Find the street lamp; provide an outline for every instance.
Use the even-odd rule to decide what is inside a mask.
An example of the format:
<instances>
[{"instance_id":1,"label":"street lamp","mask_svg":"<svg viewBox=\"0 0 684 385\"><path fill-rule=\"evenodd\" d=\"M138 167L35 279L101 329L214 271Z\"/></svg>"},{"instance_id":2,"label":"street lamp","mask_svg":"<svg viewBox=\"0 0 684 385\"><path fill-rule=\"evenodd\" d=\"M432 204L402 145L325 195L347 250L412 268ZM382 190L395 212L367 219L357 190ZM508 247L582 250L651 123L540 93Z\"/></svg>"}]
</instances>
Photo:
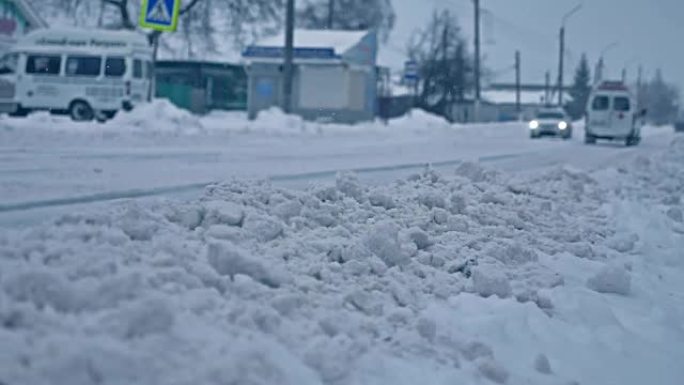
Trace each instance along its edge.
<instances>
[{"instance_id":1,"label":"street lamp","mask_svg":"<svg viewBox=\"0 0 684 385\"><path fill-rule=\"evenodd\" d=\"M612 42L603 48L599 57L598 68L597 66L595 77L595 83L598 83L597 84L603 80L604 61L604 57L608 51L618 46L619 42Z\"/></svg>"},{"instance_id":2,"label":"street lamp","mask_svg":"<svg viewBox=\"0 0 684 385\"><path fill-rule=\"evenodd\" d=\"M576 13L584 6L581 2L571 10L564 15L562 21L560 31L560 47L559 62L558 85L558 91L559 89L558 100L559 106L562 107L563 103L563 82L564 62L565 40L565 26L569 18Z\"/></svg>"}]
</instances>

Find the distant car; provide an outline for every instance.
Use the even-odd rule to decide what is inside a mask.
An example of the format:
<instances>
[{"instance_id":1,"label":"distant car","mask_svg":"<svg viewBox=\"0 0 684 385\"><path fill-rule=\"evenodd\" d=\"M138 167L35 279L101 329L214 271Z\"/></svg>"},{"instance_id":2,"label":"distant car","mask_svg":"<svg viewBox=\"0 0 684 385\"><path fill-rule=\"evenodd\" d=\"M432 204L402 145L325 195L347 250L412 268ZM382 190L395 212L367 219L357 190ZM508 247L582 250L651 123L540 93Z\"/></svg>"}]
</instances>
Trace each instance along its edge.
<instances>
[{"instance_id":1,"label":"distant car","mask_svg":"<svg viewBox=\"0 0 684 385\"><path fill-rule=\"evenodd\" d=\"M587 108L587 117L585 129L585 144L595 144L597 139L618 140L624 141L627 146L633 146L639 144L641 140L641 128L644 124L644 118L647 110L638 110L635 96L623 82L605 81L596 86L590 96Z\"/></svg>"},{"instance_id":2,"label":"distant car","mask_svg":"<svg viewBox=\"0 0 684 385\"><path fill-rule=\"evenodd\" d=\"M554 107L548 107L539 110L534 119L529 122L530 137L534 139L543 136L558 136L564 139L570 139L572 136L572 127L571 120L562 108Z\"/></svg>"}]
</instances>

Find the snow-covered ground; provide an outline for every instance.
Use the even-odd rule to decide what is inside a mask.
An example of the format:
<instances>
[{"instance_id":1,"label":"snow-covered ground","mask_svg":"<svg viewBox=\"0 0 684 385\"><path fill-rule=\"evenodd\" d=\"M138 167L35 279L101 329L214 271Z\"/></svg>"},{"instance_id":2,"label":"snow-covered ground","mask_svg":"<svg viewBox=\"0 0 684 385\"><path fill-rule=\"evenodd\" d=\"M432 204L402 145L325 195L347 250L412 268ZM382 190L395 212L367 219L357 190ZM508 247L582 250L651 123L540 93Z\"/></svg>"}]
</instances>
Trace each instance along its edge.
<instances>
[{"instance_id":1,"label":"snow-covered ground","mask_svg":"<svg viewBox=\"0 0 684 385\"><path fill-rule=\"evenodd\" d=\"M610 144L583 146L580 126L573 141L529 140L522 124L454 127L421 113L388 124L345 126L306 124L275 112L253 123L226 113L197 119L158 103L153 110L124 115L107 125L75 124L46 116L0 121L0 216L5 226L0 233L0 384L399 384L681 384L684 379L684 271L684 139L674 137L670 129L647 128L642 146L630 149ZM38 223L29 213L39 213L46 222Z\"/></svg>"},{"instance_id":2,"label":"snow-covered ground","mask_svg":"<svg viewBox=\"0 0 684 385\"><path fill-rule=\"evenodd\" d=\"M67 119L38 114L27 119L0 118L0 226L15 226L21 223L31 223L72 210L75 203L84 202L91 208L94 202L148 196L198 197L205 185L234 177L270 178L280 186L302 187L312 182L332 180L338 170L357 170L361 179L369 183L386 183L421 169L426 162L441 170L447 170L462 160L476 160L498 169L515 172L533 170L564 164L585 168L593 168L637 152L642 153L660 149L669 142L671 129L648 129L643 146L637 149L606 145L588 147L581 144L581 131L571 143L555 140L531 141L523 124L452 126L439 119L417 111L413 116L396 120L387 125L376 123L347 126L311 124L272 111L255 122L247 122L243 114L218 114L197 118L159 101L105 125L94 123L74 124Z\"/></svg>"}]
</instances>

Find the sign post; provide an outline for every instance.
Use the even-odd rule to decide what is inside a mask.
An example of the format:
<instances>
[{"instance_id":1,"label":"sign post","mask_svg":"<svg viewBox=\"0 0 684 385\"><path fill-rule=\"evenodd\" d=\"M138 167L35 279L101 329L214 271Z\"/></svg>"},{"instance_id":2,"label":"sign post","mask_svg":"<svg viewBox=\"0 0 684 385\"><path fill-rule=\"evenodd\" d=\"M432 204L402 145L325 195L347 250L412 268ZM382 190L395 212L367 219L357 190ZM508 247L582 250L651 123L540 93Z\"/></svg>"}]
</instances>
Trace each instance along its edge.
<instances>
[{"instance_id":1,"label":"sign post","mask_svg":"<svg viewBox=\"0 0 684 385\"><path fill-rule=\"evenodd\" d=\"M412 89L413 95L413 108L416 108L418 103L418 83L419 79L418 62L411 60L405 62L404 71L404 80L407 85Z\"/></svg>"},{"instance_id":2,"label":"sign post","mask_svg":"<svg viewBox=\"0 0 684 385\"><path fill-rule=\"evenodd\" d=\"M172 32L176 30L180 11L181 1L179 0L142 0L141 5L141 10L140 14L139 25L144 28L148 28L165 32Z\"/></svg>"}]
</instances>

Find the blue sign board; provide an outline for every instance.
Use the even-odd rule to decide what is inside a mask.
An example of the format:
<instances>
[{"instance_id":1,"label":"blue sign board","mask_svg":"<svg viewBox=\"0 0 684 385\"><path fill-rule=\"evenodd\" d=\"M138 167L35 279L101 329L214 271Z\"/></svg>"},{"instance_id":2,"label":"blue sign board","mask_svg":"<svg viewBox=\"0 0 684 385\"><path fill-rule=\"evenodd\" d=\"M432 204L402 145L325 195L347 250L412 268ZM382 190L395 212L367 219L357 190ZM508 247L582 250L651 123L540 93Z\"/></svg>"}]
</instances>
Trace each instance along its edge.
<instances>
[{"instance_id":1,"label":"blue sign board","mask_svg":"<svg viewBox=\"0 0 684 385\"><path fill-rule=\"evenodd\" d=\"M406 63L405 61L404 74L404 79L407 81L412 82L417 81L419 77L418 68L418 63L415 61L407 61Z\"/></svg>"},{"instance_id":2,"label":"blue sign board","mask_svg":"<svg viewBox=\"0 0 684 385\"><path fill-rule=\"evenodd\" d=\"M179 0L142 0L139 24L145 28L149 28L161 31L175 31L178 23L181 1Z\"/></svg>"},{"instance_id":3,"label":"blue sign board","mask_svg":"<svg viewBox=\"0 0 684 385\"><path fill-rule=\"evenodd\" d=\"M327 60L338 59L341 57L336 54L333 48L294 48L292 57L300 59L322 59ZM264 58L277 59L284 58L285 49L281 47L253 46L248 46L243 53L243 57L252 58Z\"/></svg>"}]
</instances>

